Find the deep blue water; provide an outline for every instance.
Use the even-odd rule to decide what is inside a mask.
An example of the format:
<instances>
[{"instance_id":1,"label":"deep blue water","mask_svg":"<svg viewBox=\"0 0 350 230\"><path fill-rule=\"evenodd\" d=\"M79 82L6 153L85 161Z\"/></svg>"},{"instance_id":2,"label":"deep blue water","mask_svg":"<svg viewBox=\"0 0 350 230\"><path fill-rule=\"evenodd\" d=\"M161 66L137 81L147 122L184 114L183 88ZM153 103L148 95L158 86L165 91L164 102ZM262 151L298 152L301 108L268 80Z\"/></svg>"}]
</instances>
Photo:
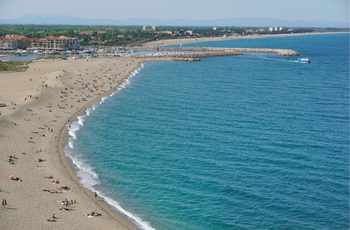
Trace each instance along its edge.
<instances>
[{"instance_id":1,"label":"deep blue water","mask_svg":"<svg viewBox=\"0 0 350 230\"><path fill-rule=\"evenodd\" d=\"M311 64L301 64L294 62L298 57L281 57L271 54L245 54L241 56L208 58L199 63L161 62L148 63L113 96L107 97L103 104L97 103L72 125L71 135L76 135L77 141L70 137L70 148L66 145L66 152L80 169L77 173L87 187L96 190L121 212L137 222L141 229L186 229L190 230L209 229L349 229L349 34L340 34L239 40L192 44L191 46L284 48L296 50L311 59Z\"/></svg>"}]
</instances>

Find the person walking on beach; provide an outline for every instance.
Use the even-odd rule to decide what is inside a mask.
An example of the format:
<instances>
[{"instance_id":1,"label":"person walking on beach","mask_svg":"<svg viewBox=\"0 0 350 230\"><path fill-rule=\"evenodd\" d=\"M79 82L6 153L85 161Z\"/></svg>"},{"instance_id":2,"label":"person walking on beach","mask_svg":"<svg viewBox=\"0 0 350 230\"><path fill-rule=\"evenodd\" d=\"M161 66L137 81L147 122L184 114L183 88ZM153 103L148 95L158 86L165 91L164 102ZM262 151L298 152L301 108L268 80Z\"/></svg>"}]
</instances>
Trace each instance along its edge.
<instances>
[{"instance_id":1,"label":"person walking on beach","mask_svg":"<svg viewBox=\"0 0 350 230\"><path fill-rule=\"evenodd\" d=\"M7 202L6 199L3 199L2 202L2 204L4 207L7 206Z\"/></svg>"},{"instance_id":2,"label":"person walking on beach","mask_svg":"<svg viewBox=\"0 0 350 230\"><path fill-rule=\"evenodd\" d=\"M94 197L95 195L95 199L97 199L97 193L95 191Z\"/></svg>"}]
</instances>

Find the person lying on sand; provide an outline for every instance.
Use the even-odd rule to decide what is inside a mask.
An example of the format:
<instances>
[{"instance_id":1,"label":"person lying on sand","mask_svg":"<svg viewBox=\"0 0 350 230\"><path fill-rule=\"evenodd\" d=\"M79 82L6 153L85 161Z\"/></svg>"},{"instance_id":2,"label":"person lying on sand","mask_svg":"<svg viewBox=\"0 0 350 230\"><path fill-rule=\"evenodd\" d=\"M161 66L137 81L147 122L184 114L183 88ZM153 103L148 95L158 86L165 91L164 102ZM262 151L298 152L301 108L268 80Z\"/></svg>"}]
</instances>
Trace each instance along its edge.
<instances>
[{"instance_id":1,"label":"person lying on sand","mask_svg":"<svg viewBox=\"0 0 350 230\"><path fill-rule=\"evenodd\" d=\"M8 162L12 164L15 164L14 158L11 156L8 157Z\"/></svg>"},{"instance_id":2,"label":"person lying on sand","mask_svg":"<svg viewBox=\"0 0 350 230\"><path fill-rule=\"evenodd\" d=\"M90 213L87 213L87 216L100 216L103 215L97 212L92 210Z\"/></svg>"},{"instance_id":3,"label":"person lying on sand","mask_svg":"<svg viewBox=\"0 0 350 230\"><path fill-rule=\"evenodd\" d=\"M70 211L74 210L63 206L59 209L61 210Z\"/></svg>"},{"instance_id":4,"label":"person lying on sand","mask_svg":"<svg viewBox=\"0 0 350 230\"><path fill-rule=\"evenodd\" d=\"M64 191L71 191L71 189L67 186L61 186L63 187L59 188L59 190Z\"/></svg>"},{"instance_id":5,"label":"person lying on sand","mask_svg":"<svg viewBox=\"0 0 350 230\"><path fill-rule=\"evenodd\" d=\"M56 219L51 217L49 217L48 216L47 221L52 222L56 222Z\"/></svg>"},{"instance_id":6,"label":"person lying on sand","mask_svg":"<svg viewBox=\"0 0 350 230\"><path fill-rule=\"evenodd\" d=\"M14 176L10 178L10 180L21 181L23 180L18 177Z\"/></svg>"}]
</instances>

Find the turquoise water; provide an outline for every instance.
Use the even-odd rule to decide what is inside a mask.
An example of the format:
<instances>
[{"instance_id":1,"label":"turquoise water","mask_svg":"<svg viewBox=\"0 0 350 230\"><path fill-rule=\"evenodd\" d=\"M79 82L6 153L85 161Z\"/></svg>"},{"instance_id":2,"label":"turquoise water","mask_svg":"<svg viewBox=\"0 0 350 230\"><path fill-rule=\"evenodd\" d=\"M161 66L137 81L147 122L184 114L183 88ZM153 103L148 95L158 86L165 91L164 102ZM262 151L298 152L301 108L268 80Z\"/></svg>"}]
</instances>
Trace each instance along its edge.
<instances>
[{"instance_id":1,"label":"turquoise water","mask_svg":"<svg viewBox=\"0 0 350 230\"><path fill-rule=\"evenodd\" d=\"M141 229L288 229L349 229L349 34L239 40L194 44L190 46L287 48L295 50L310 58L312 64L301 64L294 62L298 57L281 57L270 54L247 54L231 57L206 58L198 63L166 62L147 63L114 94L107 97L89 109L72 124L66 153L76 165L78 174L84 185L98 192L119 212L128 217Z\"/></svg>"}]
</instances>

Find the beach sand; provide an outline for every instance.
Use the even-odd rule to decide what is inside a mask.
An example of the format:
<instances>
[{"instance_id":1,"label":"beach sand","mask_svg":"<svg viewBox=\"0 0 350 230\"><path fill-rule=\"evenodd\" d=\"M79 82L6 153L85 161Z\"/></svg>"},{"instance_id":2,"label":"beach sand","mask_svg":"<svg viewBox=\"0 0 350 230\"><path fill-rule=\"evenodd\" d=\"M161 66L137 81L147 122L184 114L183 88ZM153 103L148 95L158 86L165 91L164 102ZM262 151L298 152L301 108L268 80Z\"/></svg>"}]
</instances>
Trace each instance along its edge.
<instances>
[{"instance_id":1,"label":"beach sand","mask_svg":"<svg viewBox=\"0 0 350 230\"><path fill-rule=\"evenodd\" d=\"M313 32L309 33L299 33L279 34L275 34L253 35L247 35L243 36L241 35L237 35L222 37L207 37L195 38L173 39L161 40L149 42L142 45L143 48L155 47L160 46L165 46L176 45L192 43L203 42L221 41L239 39L253 39L260 38L277 37L298 36L320 35L325 34L331 34L348 33L346 32Z\"/></svg>"},{"instance_id":2,"label":"beach sand","mask_svg":"<svg viewBox=\"0 0 350 230\"><path fill-rule=\"evenodd\" d=\"M7 206L1 205L0 210L0 229L135 229L134 225L115 213L100 197L95 198L93 193L82 187L63 152L63 146L66 140L66 126L87 107L103 96L111 92L140 65L142 60L133 60L129 57L109 58L105 57L96 59L42 60L31 61L26 72L0 73L0 103L5 103L7 107L0 107L0 182L0 197L2 201L6 200ZM103 215L96 217L86 217L93 210ZM54 214L56 218L54 223L46 219ZM68 206L62 205L66 199L70 202ZM11 176L20 178L20 180L10 180ZM56 180L60 181L59 184L52 183ZM58 189L66 186L70 189ZM84 102L85 95L90 95Z\"/></svg>"}]
</instances>

